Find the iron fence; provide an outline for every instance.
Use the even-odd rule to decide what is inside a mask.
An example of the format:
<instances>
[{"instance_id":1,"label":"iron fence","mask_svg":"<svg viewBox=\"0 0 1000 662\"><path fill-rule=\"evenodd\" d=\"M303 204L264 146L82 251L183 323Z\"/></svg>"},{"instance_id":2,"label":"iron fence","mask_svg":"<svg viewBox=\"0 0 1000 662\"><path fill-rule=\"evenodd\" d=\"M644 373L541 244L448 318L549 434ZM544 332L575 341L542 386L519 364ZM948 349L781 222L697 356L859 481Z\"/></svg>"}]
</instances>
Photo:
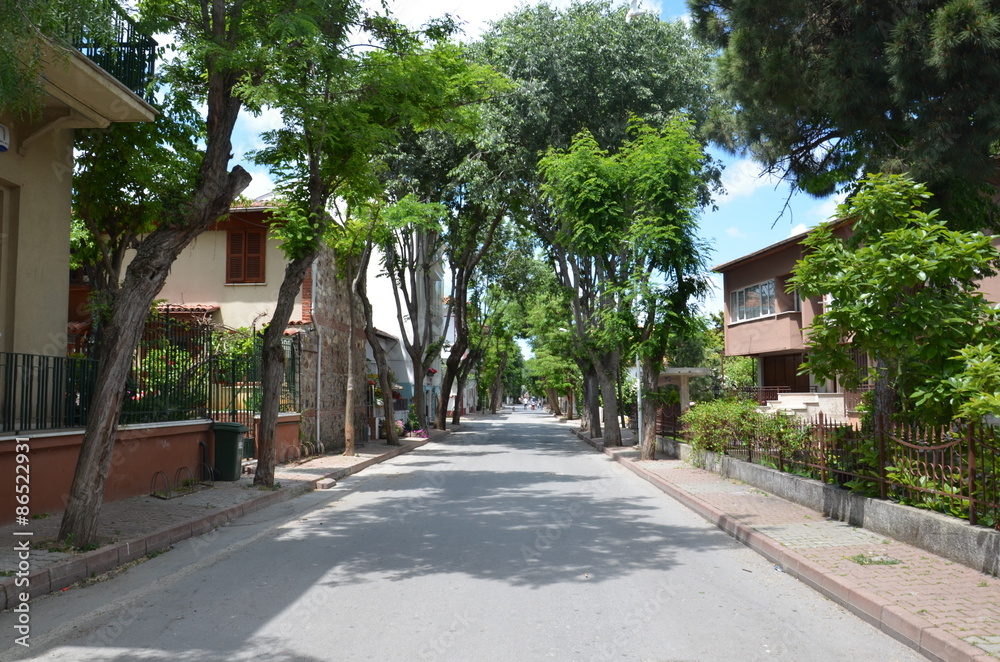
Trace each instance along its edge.
<instances>
[{"instance_id":1,"label":"iron fence","mask_svg":"<svg viewBox=\"0 0 1000 662\"><path fill-rule=\"evenodd\" d=\"M262 386L263 370L260 347L257 342L251 354L242 356L213 356L209 389L209 417L216 421L239 422L247 428L243 446L245 459L256 457L256 441L259 435L259 416L263 394ZM299 411L301 387L301 344L298 336L281 338L285 356L285 373L279 397L279 412Z\"/></svg>"},{"instance_id":2,"label":"iron fence","mask_svg":"<svg viewBox=\"0 0 1000 662\"><path fill-rule=\"evenodd\" d=\"M895 423L877 426L878 432L826 421L821 415L814 419L785 420L783 424L761 426L750 438L729 443L724 452L735 458L767 465L779 470L843 486L867 496L887 499L968 519L972 523L1000 529L1000 430L987 425L967 423L946 427L928 427Z\"/></svg>"},{"instance_id":3,"label":"iron fence","mask_svg":"<svg viewBox=\"0 0 1000 662\"><path fill-rule=\"evenodd\" d=\"M96 376L96 362L89 359L46 356L2 352L0 357L0 400L2 407L0 414L0 431L17 434L28 431L78 427L85 425Z\"/></svg>"},{"instance_id":4,"label":"iron fence","mask_svg":"<svg viewBox=\"0 0 1000 662\"><path fill-rule=\"evenodd\" d=\"M682 439L683 427L681 423L681 418L682 414L679 403L675 405L666 405L657 409L656 424L656 435L661 436L667 436L677 439Z\"/></svg>"},{"instance_id":5,"label":"iron fence","mask_svg":"<svg viewBox=\"0 0 1000 662\"><path fill-rule=\"evenodd\" d=\"M156 316L148 321L133 359L132 369L126 383L120 422L126 424L145 423L210 417L208 403L212 362L215 358L212 351L213 329L210 324L176 319L170 316Z\"/></svg>"},{"instance_id":6,"label":"iron fence","mask_svg":"<svg viewBox=\"0 0 1000 662\"><path fill-rule=\"evenodd\" d=\"M222 421L239 421L248 427L251 442L244 445L252 450L256 436L256 418L260 411L262 363L259 341L244 355L224 355L213 352L214 334L211 325L182 321L168 317L149 320L133 358L133 364L125 386L120 423L129 424L209 418ZM17 434L21 432L86 427L97 375L97 361L91 358L45 356L0 352L0 433ZM279 411L299 411L301 389L301 345L297 336L283 338L285 371L279 403Z\"/></svg>"}]
</instances>

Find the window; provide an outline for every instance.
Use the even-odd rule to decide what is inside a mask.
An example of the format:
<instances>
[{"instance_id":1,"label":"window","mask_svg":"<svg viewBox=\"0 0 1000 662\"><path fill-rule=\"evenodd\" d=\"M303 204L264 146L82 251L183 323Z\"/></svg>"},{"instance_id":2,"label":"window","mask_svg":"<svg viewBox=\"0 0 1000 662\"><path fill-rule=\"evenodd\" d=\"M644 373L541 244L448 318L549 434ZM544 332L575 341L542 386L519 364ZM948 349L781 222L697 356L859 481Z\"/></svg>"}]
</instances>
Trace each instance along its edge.
<instances>
[{"instance_id":1,"label":"window","mask_svg":"<svg viewBox=\"0 0 1000 662\"><path fill-rule=\"evenodd\" d=\"M265 282L264 263L264 251L266 243L266 229L234 229L227 231L226 283L261 283Z\"/></svg>"},{"instance_id":2,"label":"window","mask_svg":"<svg viewBox=\"0 0 1000 662\"><path fill-rule=\"evenodd\" d=\"M731 292L730 297L730 323L758 318L765 316L774 315L776 311L775 292L775 282L774 279Z\"/></svg>"}]
</instances>

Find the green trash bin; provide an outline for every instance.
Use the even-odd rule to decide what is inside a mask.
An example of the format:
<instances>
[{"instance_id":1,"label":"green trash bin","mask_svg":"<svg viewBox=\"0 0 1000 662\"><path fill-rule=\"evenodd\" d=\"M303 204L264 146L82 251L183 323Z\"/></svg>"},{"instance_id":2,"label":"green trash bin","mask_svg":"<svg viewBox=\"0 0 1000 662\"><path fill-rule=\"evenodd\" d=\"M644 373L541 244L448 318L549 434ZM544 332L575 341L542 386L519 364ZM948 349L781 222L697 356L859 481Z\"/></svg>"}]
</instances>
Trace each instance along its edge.
<instances>
[{"instance_id":1,"label":"green trash bin","mask_svg":"<svg viewBox=\"0 0 1000 662\"><path fill-rule=\"evenodd\" d=\"M242 469L244 434L248 431L247 427L237 422L216 422L212 424L215 440L215 467L218 474L218 479L224 481L234 481L240 478Z\"/></svg>"}]
</instances>

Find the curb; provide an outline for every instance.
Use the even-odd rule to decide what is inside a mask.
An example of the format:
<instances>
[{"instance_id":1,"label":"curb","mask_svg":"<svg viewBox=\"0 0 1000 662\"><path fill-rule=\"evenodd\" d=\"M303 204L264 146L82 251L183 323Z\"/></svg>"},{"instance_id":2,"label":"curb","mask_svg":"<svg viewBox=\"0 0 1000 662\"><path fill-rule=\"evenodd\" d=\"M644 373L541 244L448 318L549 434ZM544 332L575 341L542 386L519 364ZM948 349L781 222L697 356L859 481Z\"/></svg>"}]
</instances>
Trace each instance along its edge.
<instances>
[{"instance_id":1,"label":"curb","mask_svg":"<svg viewBox=\"0 0 1000 662\"><path fill-rule=\"evenodd\" d=\"M655 474L623 458L612 450L605 448L599 440L589 438L579 430L572 430L578 438L609 457L684 505L789 574L893 638L935 662L997 662L995 657L897 606L893 603L847 580L827 573L825 569L756 530L744 524L693 495L678 489Z\"/></svg>"},{"instance_id":2,"label":"curb","mask_svg":"<svg viewBox=\"0 0 1000 662\"><path fill-rule=\"evenodd\" d=\"M210 532L216 528L271 505L287 501L315 490L320 482L328 479L339 480L367 468L418 448L435 439L448 434L450 430L437 432L430 438L419 439L402 445L384 454L369 458L353 466L340 468L302 483L269 492L239 504L209 512L199 518L170 525L142 536L79 554L33 571L27 575L28 589L17 588L13 576L0 581L0 608L12 609L21 604L20 593L28 593L30 600L46 594L60 591L88 577L106 572L154 552L164 550L177 543Z\"/></svg>"}]
</instances>

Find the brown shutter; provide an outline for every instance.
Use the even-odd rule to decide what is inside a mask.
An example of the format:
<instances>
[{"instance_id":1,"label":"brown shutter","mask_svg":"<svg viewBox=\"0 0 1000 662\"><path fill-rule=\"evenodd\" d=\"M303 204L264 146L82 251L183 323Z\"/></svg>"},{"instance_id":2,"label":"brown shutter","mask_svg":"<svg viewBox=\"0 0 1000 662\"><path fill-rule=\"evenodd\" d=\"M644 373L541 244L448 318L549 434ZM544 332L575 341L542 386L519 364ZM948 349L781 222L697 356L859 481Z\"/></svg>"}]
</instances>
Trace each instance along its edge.
<instances>
[{"instance_id":1,"label":"brown shutter","mask_svg":"<svg viewBox=\"0 0 1000 662\"><path fill-rule=\"evenodd\" d=\"M261 230L247 230L245 236L245 282L264 282L264 263L265 231Z\"/></svg>"},{"instance_id":2,"label":"brown shutter","mask_svg":"<svg viewBox=\"0 0 1000 662\"><path fill-rule=\"evenodd\" d=\"M241 230L231 230L227 232L228 247L227 245L226 278L226 283L235 283L244 282L245 278L245 231Z\"/></svg>"}]
</instances>

